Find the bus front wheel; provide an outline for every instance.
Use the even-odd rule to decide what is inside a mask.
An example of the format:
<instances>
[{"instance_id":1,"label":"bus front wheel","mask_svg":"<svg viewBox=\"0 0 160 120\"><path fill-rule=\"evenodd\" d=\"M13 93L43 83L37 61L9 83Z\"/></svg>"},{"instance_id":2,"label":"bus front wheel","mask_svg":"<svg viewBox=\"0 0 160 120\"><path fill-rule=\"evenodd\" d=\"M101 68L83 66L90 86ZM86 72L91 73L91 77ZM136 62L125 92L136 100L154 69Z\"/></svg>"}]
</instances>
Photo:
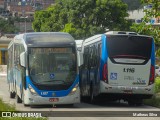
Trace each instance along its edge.
<instances>
[{"instance_id":1,"label":"bus front wheel","mask_svg":"<svg viewBox=\"0 0 160 120\"><path fill-rule=\"evenodd\" d=\"M17 103L22 103L22 102L21 98L17 95L16 94Z\"/></svg>"}]
</instances>

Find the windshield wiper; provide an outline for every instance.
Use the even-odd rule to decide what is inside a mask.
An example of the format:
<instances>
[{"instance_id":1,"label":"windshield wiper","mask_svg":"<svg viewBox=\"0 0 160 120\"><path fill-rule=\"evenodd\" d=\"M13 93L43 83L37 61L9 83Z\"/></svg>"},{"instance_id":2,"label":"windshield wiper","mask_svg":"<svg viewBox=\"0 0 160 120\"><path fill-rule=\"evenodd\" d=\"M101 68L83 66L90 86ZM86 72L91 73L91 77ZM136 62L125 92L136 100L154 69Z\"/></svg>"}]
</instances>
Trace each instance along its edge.
<instances>
[{"instance_id":1,"label":"windshield wiper","mask_svg":"<svg viewBox=\"0 0 160 120\"><path fill-rule=\"evenodd\" d=\"M46 81L43 82L58 82L56 81L61 82L65 83L65 81L63 80L50 80Z\"/></svg>"}]
</instances>

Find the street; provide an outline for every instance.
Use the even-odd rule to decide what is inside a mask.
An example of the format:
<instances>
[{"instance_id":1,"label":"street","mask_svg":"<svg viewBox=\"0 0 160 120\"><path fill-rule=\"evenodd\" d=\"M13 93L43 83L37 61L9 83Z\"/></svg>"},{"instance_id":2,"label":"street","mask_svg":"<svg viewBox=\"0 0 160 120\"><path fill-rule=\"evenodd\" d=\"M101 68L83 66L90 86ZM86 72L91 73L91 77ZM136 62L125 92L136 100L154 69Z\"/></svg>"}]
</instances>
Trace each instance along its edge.
<instances>
[{"instance_id":1,"label":"street","mask_svg":"<svg viewBox=\"0 0 160 120\"><path fill-rule=\"evenodd\" d=\"M141 117L142 117L149 120L153 119L154 120L158 120L159 118L160 117L156 117L152 114L154 116L146 117L145 116L145 115L151 112L156 113L159 115L159 112L153 112L156 111L160 111L160 109L153 107L144 105L140 106L132 106L134 107L128 106L128 104L122 101L118 102L113 102L107 103L101 104L103 103L99 103L95 105L86 103L80 103L76 104L73 106L68 106L64 105L58 106L48 106L44 105L40 106L31 106L33 107L27 106L27 107L22 104L17 104L15 99L10 99L9 96L8 87L7 83L6 76L0 76L0 97L5 103L13 105L17 110L25 112L42 112L42 114L48 114L49 120L52 119L60 119L58 120L64 119L64 117L72 116L74 117L69 117L69 119L73 119L80 120L78 119L88 120L92 119L93 120L103 120L107 118L108 119L114 120L118 120L122 118L124 120L128 118L128 117L138 120L136 119L141 119ZM137 117L132 117L132 115L135 116ZM141 112L143 113L145 114L141 114ZM106 111L106 115L105 113Z\"/></svg>"}]
</instances>

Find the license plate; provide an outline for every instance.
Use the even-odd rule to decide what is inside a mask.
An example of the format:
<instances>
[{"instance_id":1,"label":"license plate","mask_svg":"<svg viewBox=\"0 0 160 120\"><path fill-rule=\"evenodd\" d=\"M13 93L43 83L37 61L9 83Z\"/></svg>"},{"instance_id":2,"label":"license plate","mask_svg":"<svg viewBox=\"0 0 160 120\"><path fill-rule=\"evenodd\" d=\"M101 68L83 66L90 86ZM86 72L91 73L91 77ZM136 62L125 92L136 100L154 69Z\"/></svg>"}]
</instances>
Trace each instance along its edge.
<instances>
[{"instance_id":1,"label":"license plate","mask_svg":"<svg viewBox=\"0 0 160 120\"><path fill-rule=\"evenodd\" d=\"M49 102L58 102L59 100L59 98L49 98Z\"/></svg>"}]
</instances>

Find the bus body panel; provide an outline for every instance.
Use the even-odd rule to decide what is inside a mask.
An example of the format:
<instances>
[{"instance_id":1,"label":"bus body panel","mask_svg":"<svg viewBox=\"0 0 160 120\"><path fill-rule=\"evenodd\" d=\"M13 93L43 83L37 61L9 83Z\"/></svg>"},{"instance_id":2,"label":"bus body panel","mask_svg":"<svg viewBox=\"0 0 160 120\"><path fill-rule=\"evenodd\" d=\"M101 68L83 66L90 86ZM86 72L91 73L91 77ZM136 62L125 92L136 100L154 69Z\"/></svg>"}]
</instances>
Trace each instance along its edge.
<instances>
[{"instance_id":1,"label":"bus body panel","mask_svg":"<svg viewBox=\"0 0 160 120\"><path fill-rule=\"evenodd\" d=\"M9 90L10 92L14 92L17 96L17 102L20 102L20 98L24 104L27 105L49 104L70 104L79 103L80 101L79 77L78 70L77 61L76 63L77 57L77 53L74 39L69 34L65 33L51 32L44 32L40 33L28 33L15 36L14 40L9 43L8 49L14 48L9 53L8 51L10 59L8 60L9 68L7 72L7 80L10 88ZM73 84L72 82L68 89L62 90L64 89L58 90L47 90L47 88L42 90L40 90L36 87L34 82L31 78L29 63L28 58L29 51L27 51L31 48L35 49L38 48L44 48L49 49L47 48L53 49L58 52L59 47L60 48L64 49L66 45L66 47L73 46L73 47L72 51L74 51L75 56L75 64L76 64L74 68L76 70L73 75L76 75L75 78L72 78ZM56 38L54 38L53 43L51 38L48 39L49 43L46 44L44 40L42 43L43 38L40 39L39 44L37 40L40 38L35 38L42 34L47 35L56 36ZM22 67L20 64L19 57L18 57L23 51L24 53L25 51L27 60L26 61L26 67ZM68 72L62 71L64 72L59 72L56 77L61 75L62 77L65 74L68 74L68 79L71 79L72 74L70 76ZM24 47L24 50L20 52L16 50L21 50L20 46ZM51 75L55 75L54 74L50 72L50 80L51 78L53 81L53 77ZM59 60L60 58L64 58L63 57L59 57L58 55L54 57ZM26 38L28 37L32 37L28 40L28 44ZM40 76L35 78L33 78L37 81ZM35 46L34 43L34 36L36 41ZM59 37L61 41L56 41ZM54 98L58 99L58 101L54 101ZM64 42L64 45L63 42L64 39L68 40ZM32 94L33 91L38 94ZM66 68L64 69L70 69L68 68L64 67ZM67 36L66 38L63 36ZM49 77L45 78L48 79ZM48 47L46 46L49 45ZM55 48L58 47L57 49ZM12 60L12 65L11 63Z\"/></svg>"},{"instance_id":2,"label":"bus body panel","mask_svg":"<svg viewBox=\"0 0 160 120\"><path fill-rule=\"evenodd\" d=\"M78 75L76 79L76 80L71 87L67 90L55 91L39 90L33 85L29 77L26 77L27 83L26 82L27 86L27 88L28 89L24 90L24 103L27 104L31 105L46 104L70 104L79 103L80 101L80 91L79 86L77 86L77 89L75 93L73 94L72 95L71 90L76 86L74 85L78 85L78 81L79 81ZM33 95L30 91L28 86L29 84L33 87L37 94L35 95ZM50 101L50 99L54 99L52 98L58 98L58 101Z\"/></svg>"},{"instance_id":3,"label":"bus body panel","mask_svg":"<svg viewBox=\"0 0 160 120\"><path fill-rule=\"evenodd\" d=\"M100 93L113 94L119 94L132 95L136 94L139 95L137 94L142 95L149 95L149 99L154 93L154 86L155 86L154 84L146 86L147 87L143 87L139 86L140 87L135 86L131 87L127 86L112 86L108 84L107 84L101 80L100 83Z\"/></svg>"},{"instance_id":4,"label":"bus body panel","mask_svg":"<svg viewBox=\"0 0 160 120\"><path fill-rule=\"evenodd\" d=\"M16 92L19 97L22 98L22 89L23 91L22 84L22 80L21 71L17 69L14 70L15 77L13 78L15 78L16 86Z\"/></svg>"},{"instance_id":5,"label":"bus body panel","mask_svg":"<svg viewBox=\"0 0 160 120\"><path fill-rule=\"evenodd\" d=\"M151 59L150 62L149 60L147 64L143 65L132 65L116 64L112 63L110 59L108 59L108 84L112 86L125 86L132 87L137 86L137 87L141 86L141 87L145 86L144 87L148 86L149 82L150 73Z\"/></svg>"},{"instance_id":6,"label":"bus body panel","mask_svg":"<svg viewBox=\"0 0 160 120\"><path fill-rule=\"evenodd\" d=\"M76 86L79 84L79 76L77 75L76 79L72 85L66 90L56 90L58 91L52 90L53 91L45 90L40 90L37 88L36 87L32 82L28 76L26 78L26 82L27 80L26 85L27 83L27 88L29 88L28 84L29 85L30 83L31 86L36 92L39 96L44 97L53 97L53 93L54 95L54 97L63 97L68 95L69 93L70 95L71 90Z\"/></svg>"},{"instance_id":7,"label":"bus body panel","mask_svg":"<svg viewBox=\"0 0 160 120\"><path fill-rule=\"evenodd\" d=\"M94 70L100 71L98 77L99 75L98 81L100 82L99 89L95 90L99 93L93 95L98 98L98 96L105 95L107 99L108 97L112 98L121 99L132 101L132 99L137 99L141 101L141 99L150 98L151 98L154 93L154 74L153 76L154 71L155 61L155 52L154 41L152 37L148 36L141 35L135 34L115 34L115 35L108 33L110 34L105 34L97 35L90 37L83 41L82 50L84 61L83 65L81 66L80 79L81 97L85 97L86 96L91 97L90 90L91 87L90 84L92 80L90 78L90 72L93 77L93 73L95 76ZM113 37L117 37L119 36L120 38L119 42L117 45L116 43L112 44L115 48L118 47L120 48L121 41L122 39L122 43L125 43L123 38L129 37L127 39L131 40L128 45L126 45L127 49L129 48L130 51L127 51L127 54L124 53L120 54L120 57L114 56L110 56L110 52L112 52L112 51L108 49L108 45L110 45L109 40ZM90 58L90 60L86 59L86 57L88 53L86 52L88 48L97 44L98 41L101 47L101 51L99 53L100 57L99 59L99 63L97 63L99 66L93 70L91 66L86 64L93 62ZM130 47L129 44L130 46L135 39L135 41L133 45L135 45ZM137 50L141 50L141 44L142 46L144 51L139 51ZM136 53L134 54L134 48L135 46ZM104 78L105 74L107 79L105 81ZM98 86L98 84L93 84L94 86ZM136 46L135 42L137 42L138 46ZM148 52L149 53L145 53L145 50ZM153 78L151 83L151 77ZM145 57L143 57L143 52L144 54ZM138 56L139 54L142 55L142 56ZM130 55L130 53L133 53L133 54ZM138 105L138 102L134 102L137 103ZM106 73L103 72L105 71Z\"/></svg>"},{"instance_id":8,"label":"bus body panel","mask_svg":"<svg viewBox=\"0 0 160 120\"><path fill-rule=\"evenodd\" d=\"M80 101L80 91L78 87L78 90L72 95L62 96L64 97L44 97L32 95L29 90L30 89L24 90L24 104L27 105L47 105L54 104L52 105L57 104L55 105L64 104L70 104L79 103ZM56 99L58 98L58 101L53 101L52 102L53 98L57 98Z\"/></svg>"},{"instance_id":9,"label":"bus body panel","mask_svg":"<svg viewBox=\"0 0 160 120\"><path fill-rule=\"evenodd\" d=\"M106 35L102 35L102 54L100 70L100 75L101 73L100 80L100 93L104 93L111 94L109 93L116 94L129 94L133 95L136 94L145 95L149 95L149 99L154 93L154 83L150 85L149 84L150 75L151 70L151 66L155 66L155 51L153 39L151 39L152 43L151 45L152 47L150 54L151 54L150 60L145 64L141 65L135 65L131 63L141 63L145 61L140 59L115 58L115 61L121 62L123 64L116 64L112 62L108 56L107 44L108 35L106 38ZM107 74L108 82L109 83L105 83L102 79L102 75L103 67L105 63L107 64L108 76Z\"/></svg>"}]
</instances>

